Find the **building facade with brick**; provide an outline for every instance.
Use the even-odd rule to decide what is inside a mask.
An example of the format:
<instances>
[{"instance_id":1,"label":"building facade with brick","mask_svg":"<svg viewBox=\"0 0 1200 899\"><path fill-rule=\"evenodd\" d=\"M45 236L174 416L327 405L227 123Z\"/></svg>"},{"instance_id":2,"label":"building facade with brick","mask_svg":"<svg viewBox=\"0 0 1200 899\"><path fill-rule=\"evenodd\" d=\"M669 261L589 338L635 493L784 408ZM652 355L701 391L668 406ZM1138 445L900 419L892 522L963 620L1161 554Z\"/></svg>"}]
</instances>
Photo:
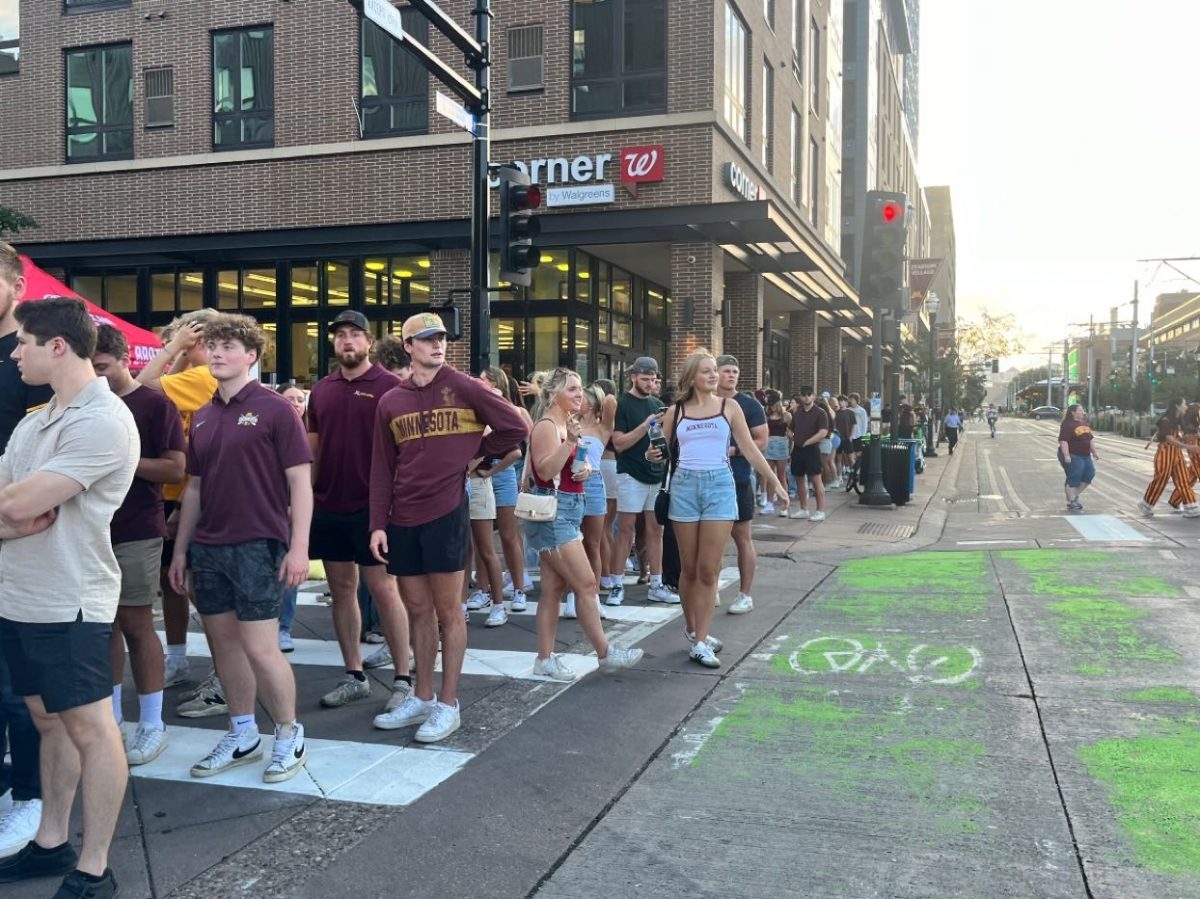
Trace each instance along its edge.
<instances>
[{"instance_id":1,"label":"building facade with brick","mask_svg":"<svg viewBox=\"0 0 1200 899\"><path fill-rule=\"evenodd\" d=\"M0 202L37 220L38 229L21 234L20 248L91 300L144 326L159 327L182 311L207 306L254 315L274 335L262 372L270 378L310 383L329 369L325 323L347 306L363 311L379 333L469 284L470 136L434 110L440 86L393 40L343 0L61 0L1 0L0 102L9 125L0 136ZM494 0L492 30L491 159L519 163L543 189L541 260L530 287L494 295L491 325L492 360L518 376L566 363L586 377L617 377L639 354L655 355L670 373L697 346L738 355L747 385L847 387L860 381L870 320L846 277L841 248L841 0L688 0L631 0L542 2ZM406 29L444 60L460 65L463 57L413 9L401 6ZM440 6L470 31L471 2L448 0ZM452 348L452 358L465 362L465 339ZM454 296L469 330L466 298Z\"/></svg>"}]
</instances>

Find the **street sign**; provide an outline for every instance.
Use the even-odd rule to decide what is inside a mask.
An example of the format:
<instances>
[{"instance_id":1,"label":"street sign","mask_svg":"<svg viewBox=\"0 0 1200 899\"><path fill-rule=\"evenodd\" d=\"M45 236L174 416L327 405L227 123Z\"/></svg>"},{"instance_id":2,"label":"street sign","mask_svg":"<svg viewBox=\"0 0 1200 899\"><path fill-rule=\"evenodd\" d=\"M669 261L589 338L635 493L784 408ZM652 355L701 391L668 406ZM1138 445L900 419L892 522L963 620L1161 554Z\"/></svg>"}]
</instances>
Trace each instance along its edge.
<instances>
[{"instance_id":1,"label":"street sign","mask_svg":"<svg viewBox=\"0 0 1200 899\"><path fill-rule=\"evenodd\" d=\"M373 22L400 42L405 40L405 33L400 10L388 0L363 0L363 14Z\"/></svg>"},{"instance_id":2,"label":"street sign","mask_svg":"<svg viewBox=\"0 0 1200 899\"><path fill-rule=\"evenodd\" d=\"M435 107L437 112L469 133L474 133L475 127L475 117L461 105L444 93L436 91Z\"/></svg>"}]
</instances>

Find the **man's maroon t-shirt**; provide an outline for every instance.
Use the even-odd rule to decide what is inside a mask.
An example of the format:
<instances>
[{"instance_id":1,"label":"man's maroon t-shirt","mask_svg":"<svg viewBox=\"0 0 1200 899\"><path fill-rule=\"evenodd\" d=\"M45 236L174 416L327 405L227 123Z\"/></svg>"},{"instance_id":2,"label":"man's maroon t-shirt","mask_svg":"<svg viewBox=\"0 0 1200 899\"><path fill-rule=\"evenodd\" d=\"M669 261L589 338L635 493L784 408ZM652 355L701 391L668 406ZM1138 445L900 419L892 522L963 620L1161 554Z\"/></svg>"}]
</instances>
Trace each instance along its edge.
<instances>
[{"instance_id":1,"label":"man's maroon t-shirt","mask_svg":"<svg viewBox=\"0 0 1200 899\"><path fill-rule=\"evenodd\" d=\"M1069 452L1074 455L1091 456L1092 450L1093 431L1086 422L1069 419L1062 422L1060 429L1059 440L1067 442Z\"/></svg>"},{"instance_id":2,"label":"man's maroon t-shirt","mask_svg":"<svg viewBox=\"0 0 1200 899\"><path fill-rule=\"evenodd\" d=\"M192 417L188 449L188 475L200 479L201 514L194 536L195 542L208 545L229 545L267 538L289 543L289 492L285 472L289 468L313 461L304 428L289 401L256 381L251 381L226 404L218 393Z\"/></svg>"},{"instance_id":3,"label":"man's maroon t-shirt","mask_svg":"<svg viewBox=\"0 0 1200 899\"><path fill-rule=\"evenodd\" d=\"M376 410L381 396L401 382L399 378L376 363L358 378L347 380L340 369L318 382L311 391L308 407L308 432L319 435L319 447L314 495L314 508L334 514L349 514L367 510L369 503L370 474Z\"/></svg>"},{"instance_id":4,"label":"man's maroon t-shirt","mask_svg":"<svg viewBox=\"0 0 1200 899\"><path fill-rule=\"evenodd\" d=\"M138 429L141 444L140 457L144 459L157 459L169 451L185 452L185 444L181 417L175 405L161 393L141 386L121 397L130 410ZM111 524L111 540L114 545L134 541L166 537L166 531L163 504L162 484L135 477L122 505L114 515Z\"/></svg>"},{"instance_id":5,"label":"man's maroon t-shirt","mask_svg":"<svg viewBox=\"0 0 1200 899\"><path fill-rule=\"evenodd\" d=\"M791 427L793 432L795 448L799 449L802 445L820 431L829 431L830 425L827 413L820 407L815 404L807 412L799 407L793 412Z\"/></svg>"}]
</instances>

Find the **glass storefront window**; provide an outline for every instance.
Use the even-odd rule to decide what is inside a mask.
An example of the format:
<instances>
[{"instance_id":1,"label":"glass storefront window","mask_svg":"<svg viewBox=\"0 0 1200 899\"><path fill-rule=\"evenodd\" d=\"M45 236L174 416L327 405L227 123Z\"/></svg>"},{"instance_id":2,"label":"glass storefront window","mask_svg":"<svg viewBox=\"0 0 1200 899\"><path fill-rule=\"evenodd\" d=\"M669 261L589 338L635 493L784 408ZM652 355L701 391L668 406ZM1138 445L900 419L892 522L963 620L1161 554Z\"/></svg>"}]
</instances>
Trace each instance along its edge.
<instances>
[{"instance_id":1,"label":"glass storefront window","mask_svg":"<svg viewBox=\"0 0 1200 899\"><path fill-rule=\"evenodd\" d=\"M277 325L273 322L263 322L262 326L266 337L266 344L259 365L259 379L265 383L274 384L278 382L278 359L277 352L278 342Z\"/></svg>"},{"instance_id":2,"label":"glass storefront window","mask_svg":"<svg viewBox=\"0 0 1200 899\"><path fill-rule=\"evenodd\" d=\"M632 323L630 319L625 319L614 315L612 326L611 342L622 347L630 347L632 344Z\"/></svg>"},{"instance_id":3,"label":"glass storefront window","mask_svg":"<svg viewBox=\"0 0 1200 899\"><path fill-rule=\"evenodd\" d=\"M425 304L430 302L429 274L431 265L428 255L366 259L363 272L365 301L367 305L406 304Z\"/></svg>"},{"instance_id":4,"label":"glass storefront window","mask_svg":"<svg viewBox=\"0 0 1200 899\"><path fill-rule=\"evenodd\" d=\"M665 327L667 323L667 300L663 291L647 286L647 306L646 315L647 321L653 324Z\"/></svg>"},{"instance_id":5,"label":"glass storefront window","mask_svg":"<svg viewBox=\"0 0 1200 899\"><path fill-rule=\"evenodd\" d=\"M391 301L390 282L387 274L388 264L386 259L371 258L366 260L364 264L364 293L366 305L386 305Z\"/></svg>"},{"instance_id":6,"label":"glass storefront window","mask_svg":"<svg viewBox=\"0 0 1200 899\"><path fill-rule=\"evenodd\" d=\"M273 308L277 305L277 285L275 269L246 270L242 276L242 307L246 309Z\"/></svg>"},{"instance_id":7,"label":"glass storefront window","mask_svg":"<svg viewBox=\"0 0 1200 899\"><path fill-rule=\"evenodd\" d=\"M626 315L632 314L632 279L629 273L621 269L613 267L611 274L612 307L614 312Z\"/></svg>"},{"instance_id":8,"label":"glass storefront window","mask_svg":"<svg viewBox=\"0 0 1200 899\"><path fill-rule=\"evenodd\" d=\"M85 276L73 276L70 285L74 291L99 306L103 303L103 276L97 276L87 275Z\"/></svg>"},{"instance_id":9,"label":"glass storefront window","mask_svg":"<svg viewBox=\"0 0 1200 899\"><path fill-rule=\"evenodd\" d=\"M309 266L293 265L291 269L291 307L296 308L317 306L319 289L318 278L318 270L316 266Z\"/></svg>"},{"instance_id":10,"label":"glass storefront window","mask_svg":"<svg viewBox=\"0 0 1200 899\"><path fill-rule=\"evenodd\" d=\"M236 270L222 271L218 274L218 288L217 292L218 302L218 309L236 311L238 307L239 281L240 273Z\"/></svg>"},{"instance_id":11,"label":"glass storefront window","mask_svg":"<svg viewBox=\"0 0 1200 899\"><path fill-rule=\"evenodd\" d=\"M575 369L579 374L584 385L589 384L592 379L590 368L591 323L587 319L576 318L574 335L575 341Z\"/></svg>"},{"instance_id":12,"label":"glass storefront window","mask_svg":"<svg viewBox=\"0 0 1200 899\"><path fill-rule=\"evenodd\" d=\"M566 363L569 353L567 338L567 319L563 317L539 316L530 320L531 327L532 349L531 357L535 371L551 370Z\"/></svg>"},{"instance_id":13,"label":"glass storefront window","mask_svg":"<svg viewBox=\"0 0 1200 899\"><path fill-rule=\"evenodd\" d=\"M591 273L592 257L584 252L575 252L575 298L580 302L591 303L594 299L594 292Z\"/></svg>"},{"instance_id":14,"label":"glass storefront window","mask_svg":"<svg viewBox=\"0 0 1200 899\"><path fill-rule=\"evenodd\" d=\"M568 295L568 252L562 249L550 249L542 252L540 265L532 270L531 284L527 289L527 297L531 300L565 300Z\"/></svg>"},{"instance_id":15,"label":"glass storefront window","mask_svg":"<svg viewBox=\"0 0 1200 899\"><path fill-rule=\"evenodd\" d=\"M291 378L300 384L310 388L319 379L318 372L319 349L318 344L318 324L310 322L296 322L291 325Z\"/></svg>"},{"instance_id":16,"label":"glass storefront window","mask_svg":"<svg viewBox=\"0 0 1200 899\"><path fill-rule=\"evenodd\" d=\"M137 275L130 274L109 276L105 278L105 285L104 308L114 313L121 314L137 314Z\"/></svg>"},{"instance_id":17,"label":"glass storefront window","mask_svg":"<svg viewBox=\"0 0 1200 899\"><path fill-rule=\"evenodd\" d=\"M203 304L203 272L188 272L179 274L179 311L189 311L202 308Z\"/></svg>"},{"instance_id":18,"label":"glass storefront window","mask_svg":"<svg viewBox=\"0 0 1200 899\"><path fill-rule=\"evenodd\" d=\"M611 342L610 337L610 320L611 316L605 312L601 312L598 321L598 342L605 343Z\"/></svg>"},{"instance_id":19,"label":"glass storefront window","mask_svg":"<svg viewBox=\"0 0 1200 899\"><path fill-rule=\"evenodd\" d=\"M609 289L610 283L610 267L607 263L599 262L596 267L596 279L595 290L598 301L600 307L606 309L611 307L611 301Z\"/></svg>"},{"instance_id":20,"label":"glass storefront window","mask_svg":"<svg viewBox=\"0 0 1200 899\"><path fill-rule=\"evenodd\" d=\"M151 309L155 312L174 312L176 308L176 275L172 273L158 273L151 276Z\"/></svg>"},{"instance_id":21,"label":"glass storefront window","mask_svg":"<svg viewBox=\"0 0 1200 899\"><path fill-rule=\"evenodd\" d=\"M326 289L325 298L328 305L333 306L349 306L350 277L349 262L327 262L325 266Z\"/></svg>"}]
</instances>

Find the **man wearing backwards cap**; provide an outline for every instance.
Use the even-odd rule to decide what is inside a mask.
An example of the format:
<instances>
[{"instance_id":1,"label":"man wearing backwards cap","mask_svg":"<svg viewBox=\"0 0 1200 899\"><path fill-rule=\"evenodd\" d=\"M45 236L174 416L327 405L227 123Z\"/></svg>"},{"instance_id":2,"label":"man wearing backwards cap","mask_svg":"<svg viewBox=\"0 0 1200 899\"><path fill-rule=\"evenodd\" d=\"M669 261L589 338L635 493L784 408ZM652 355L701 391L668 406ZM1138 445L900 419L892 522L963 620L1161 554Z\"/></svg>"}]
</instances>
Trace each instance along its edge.
<instances>
[{"instance_id":1,"label":"man wearing backwards cap","mask_svg":"<svg viewBox=\"0 0 1200 899\"><path fill-rule=\"evenodd\" d=\"M330 587L335 632L343 656L345 675L320 701L324 707L338 707L370 696L370 684L364 673L359 641L363 620L357 596L360 573L379 611L388 644L395 653L395 679L384 712L400 704L411 691L408 664L408 623L395 580L374 557L369 546L369 484L375 416L381 398L401 381L397 376L369 360L372 340L367 319L360 311L342 310L329 325L338 368L315 385L309 399L307 418L308 440L314 454L314 508L308 555L323 562Z\"/></svg>"},{"instance_id":2,"label":"man wearing backwards cap","mask_svg":"<svg viewBox=\"0 0 1200 899\"><path fill-rule=\"evenodd\" d=\"M382 397L376 412L370 480L370 549L398 579L409 613L418 674L413 692L393 709L375 717L375 726L385 730L420 724L414 739L425 744L442 740L461 726L457 691L466 645L466 630L460 604L467 556L469 521L464 477L471 471L486 473L481 461L509 454L527 436L526 426L513 405L483 384L445 364L446 332L442 319L431 312L408 317L401 330L405 350L411 357L412 375ZM440 623L443 669L441 696L433 693L434 664Z\"/></svg>"}]
</instances>

